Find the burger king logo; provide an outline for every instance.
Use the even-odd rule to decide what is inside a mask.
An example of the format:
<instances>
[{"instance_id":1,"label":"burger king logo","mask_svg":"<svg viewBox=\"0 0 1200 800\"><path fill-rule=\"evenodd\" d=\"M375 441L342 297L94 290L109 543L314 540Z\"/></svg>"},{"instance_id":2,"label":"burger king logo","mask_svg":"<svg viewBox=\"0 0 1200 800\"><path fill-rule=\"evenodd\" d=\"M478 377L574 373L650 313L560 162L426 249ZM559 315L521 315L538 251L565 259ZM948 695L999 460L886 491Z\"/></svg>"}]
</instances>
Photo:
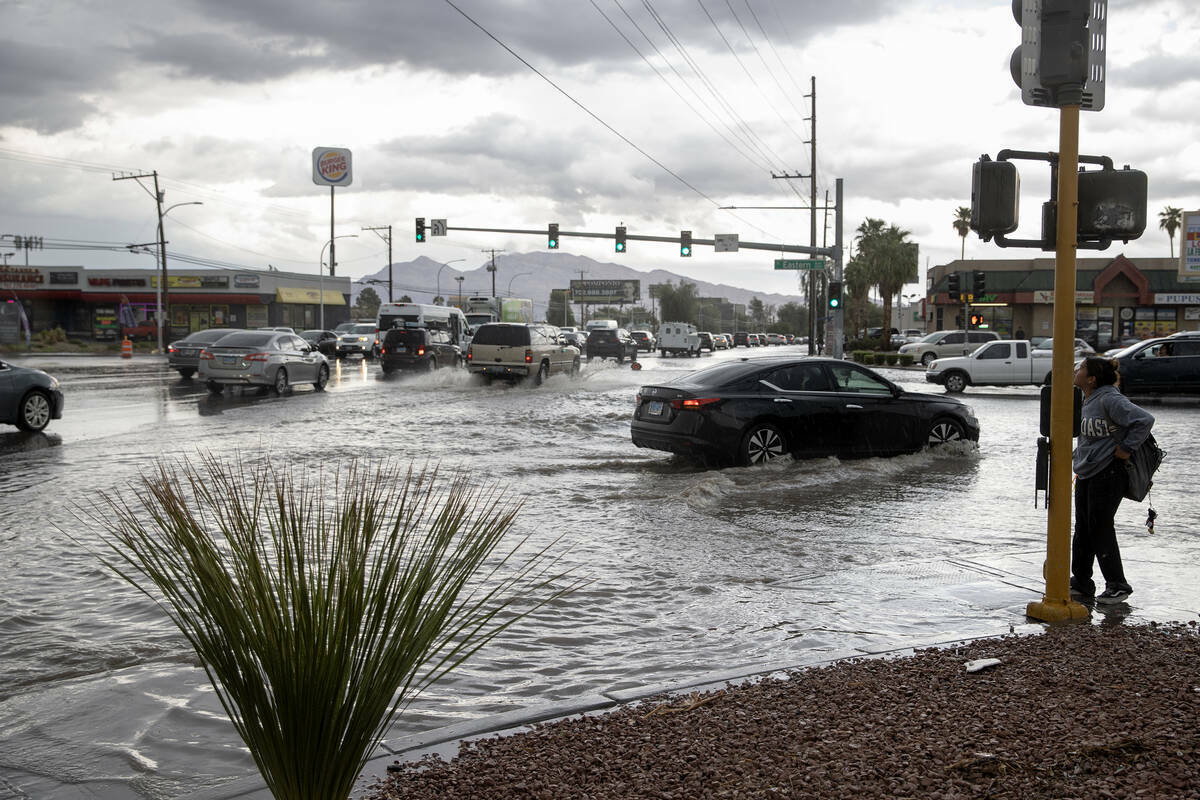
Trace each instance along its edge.
<instances>
[{"instance_id":1,"label":"burger king logo","mask_svg":"<svg viewBox=\"0 0 1200 800\"><path fill-rule=\"evenodd\" d=\"M319 185L349 185L351 181L351 151L343 148L316 148L313 152L313 181Z\"/></svg>"}]
</instances>

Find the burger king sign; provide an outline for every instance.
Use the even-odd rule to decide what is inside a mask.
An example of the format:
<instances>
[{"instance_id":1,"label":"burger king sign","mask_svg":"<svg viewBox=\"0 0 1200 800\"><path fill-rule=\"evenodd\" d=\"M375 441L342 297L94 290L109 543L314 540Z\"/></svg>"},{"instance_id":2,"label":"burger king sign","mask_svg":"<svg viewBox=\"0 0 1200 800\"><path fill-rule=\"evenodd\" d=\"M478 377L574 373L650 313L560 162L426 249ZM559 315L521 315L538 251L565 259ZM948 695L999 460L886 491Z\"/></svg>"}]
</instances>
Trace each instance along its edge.
<instances>
[{"instance_id":1,"label":"burger king sign","mask_svg":"<svg viewBox=\"0 0 1200 800\"><path fill-rule=\"evenodd\" d=\"M318 185L325 186L349 186L352 182L352 168L351 151L345 148L317 147L312 151L313 165L313 182Z\"/></svg>"}]
</instances>

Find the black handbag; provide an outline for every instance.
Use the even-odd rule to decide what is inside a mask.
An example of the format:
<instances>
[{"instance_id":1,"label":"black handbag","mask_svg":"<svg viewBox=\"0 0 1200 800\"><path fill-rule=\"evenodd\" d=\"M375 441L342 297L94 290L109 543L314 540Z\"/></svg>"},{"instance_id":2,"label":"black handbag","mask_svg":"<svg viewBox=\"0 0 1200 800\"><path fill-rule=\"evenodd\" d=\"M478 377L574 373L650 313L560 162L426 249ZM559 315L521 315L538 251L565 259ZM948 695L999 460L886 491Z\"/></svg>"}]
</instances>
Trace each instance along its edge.
<instances>
[{"instance_id":1,"label":"black handbag","mask_svg":"<svg viewBox=\"0 0 1200 800\"><path fill-rule=\"evenodd\" d=\"M1126 489L1124 495L1128 499L1139 502L1144 500L1153 484L1153 476L1163 461L1165 454L1151 434L1130 456L1125 462L1127 477Z\"/></svg>"}]
</instances>

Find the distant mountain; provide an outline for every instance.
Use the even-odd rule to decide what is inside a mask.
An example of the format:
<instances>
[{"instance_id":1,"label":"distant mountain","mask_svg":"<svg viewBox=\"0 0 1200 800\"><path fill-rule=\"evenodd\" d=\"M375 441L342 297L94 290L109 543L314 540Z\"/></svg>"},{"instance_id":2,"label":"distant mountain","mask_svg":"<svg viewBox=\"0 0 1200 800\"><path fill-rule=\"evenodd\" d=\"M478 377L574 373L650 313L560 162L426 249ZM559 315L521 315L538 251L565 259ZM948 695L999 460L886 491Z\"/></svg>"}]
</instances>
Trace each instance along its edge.
<instances>
[{"instance_id":1,"label":"distant mountain","mask_svg":"<svg viewBox=\"0 0 1200 800\"><path fill-rule=\"evenodd\" d=\"M745 304L756 297L766 304L776 306L789 302L803 303L802 297L748 290L727 284L715 284L679 275L665 270L641 271L623 265L566 253L533 252L497 255L496 260L495 288L498 295L531 298L538 310L544 312L552 289L568 289L571 279L640 279L644 304L649 306L649 286L653 284L686 281L697 286L698 294L703 297L723 297L731 302ZM421 255L413 261L392 263L391 274L393 300L407 295L417 302L430 302L439 292L444 297L460 293L457 278L462 277L462 293L473 295L492 295L492 274L487 271L488 261L472 270L459 270L456 263L443 267L442 263ZM387 300L388 267L352 283L352 297L355 301L362 288L370 284L383 299Z\"/></svg>"}]
</instances>

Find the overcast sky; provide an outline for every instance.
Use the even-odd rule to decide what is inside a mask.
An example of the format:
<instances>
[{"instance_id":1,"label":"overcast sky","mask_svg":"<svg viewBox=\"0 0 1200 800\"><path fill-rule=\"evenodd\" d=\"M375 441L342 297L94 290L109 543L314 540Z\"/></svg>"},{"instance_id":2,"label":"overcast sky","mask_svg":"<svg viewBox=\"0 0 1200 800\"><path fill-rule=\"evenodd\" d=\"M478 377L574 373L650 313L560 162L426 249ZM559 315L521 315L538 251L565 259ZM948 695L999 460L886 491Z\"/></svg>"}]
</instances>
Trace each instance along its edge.
<instances>
[{"instance_id":1,"label":"overcast sky","mask_svg":"<svg viewBox=\"0 0 1200 800\"><path fill-rule=\"evenodd\" d=\"M366 226L394 225L394 261L426 256L475 268L493 247L516 253L546 248L544 236L456 233L415 245L413 217L448 218L450 226L563 229L657 235L738 233L743 241L809 244L807 210L721 211L718 206L807 206L808 180L772 180L772 174L810 174L808 92L815 76L818 202L845 178L847 242L867 215L902 226L921 247L921 269L959 257L961 241L951 226L956 207L969 204L971 163L1002 148L1057 150L1057 111L1024 106L1007 69L1020 37L1007 0L453 0L387 0L0 0L0 175L0 233L89 242L142 243L155 239L154 201L132 181L112 181L113 170L158 171L168 204L201 201L167 216L168 251L242 265L314 272L329 232L329 191L311 180L311 151L321 145L353 150L353 185L336 193L336 234L360 236L338 242L338 274L363 275L386 265L386 247ZM1082 116L1081 149L1148 172L1150 225L1142 240L1112 247L1107 253L1166 257L1170 246L1156 219L1163 206L1200 207L1200 75L1194 0L1109 0L1107 107ZM763 291L795 292L796 274L773 272L771 252L716 253L704 246L684 260L674 245L636 242L618 257L610 240L562 239L562 250L643 269L659 268ZM1049 184L1047 168L1024 161L1021 235L1037 236ZM49 249L29 254L30 264L152 265L152 256ZM1025 257L1039 251L999 249L972 236L965 241L968 258Z\"/></svg>"}]
</instances>

